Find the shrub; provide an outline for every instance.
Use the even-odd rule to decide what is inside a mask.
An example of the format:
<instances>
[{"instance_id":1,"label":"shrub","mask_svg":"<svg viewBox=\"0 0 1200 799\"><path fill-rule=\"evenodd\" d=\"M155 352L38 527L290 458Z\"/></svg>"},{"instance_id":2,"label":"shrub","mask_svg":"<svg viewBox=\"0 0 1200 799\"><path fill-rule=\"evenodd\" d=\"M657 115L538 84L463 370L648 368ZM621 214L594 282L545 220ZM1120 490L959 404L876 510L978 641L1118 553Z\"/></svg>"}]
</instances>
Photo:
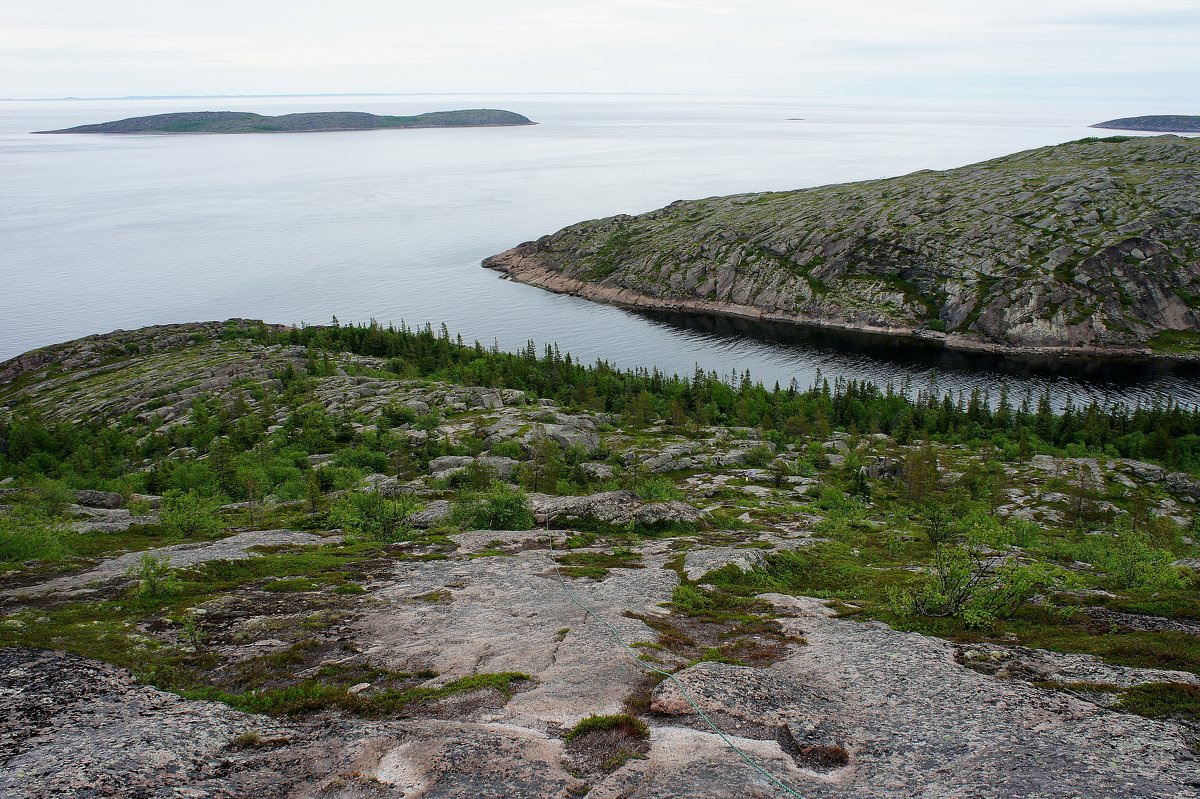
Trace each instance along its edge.
<instances>
[{"instance_id":1,"label":"shrub","mask_svg":"<svg viewBox=\"0 0 1200 799\"><path fill-rule=\"evenodd\" d=\"M532 442L530 458L520 469L520 482L527 490L551 494L556 493L558 482L566 466L560 445L552 439L539 437Z\"/></svg>"},{"instance_id":2,"label":"shrub","mask_svg":"<svg viewBox=\"0 0 1200 799\"><path fill-rule=\"evenodd\" d=\"M630 471L625 474L621 482L623 488L632 491L645 501L657 502L681 499L683 495L670 478L659 475L649 475L635 471Z\"/></svg>"},{"instance_id":3,"label":"shrub","mask_svg":"<svg viewBox=\"0 0 1200 799\"><path fill-rule=\"evenodd\" d=\"M764 468L774 459L775 454L772 448L764 444L765 445L758 445L746 452L745 459L746 465L757 468Z\"/></svg>"},{"instance_id":4,"label":"shrub","mask_svg":"<svg viewBox=\"0 0 1200 799\"><path fill-rule=\"evenodd\" d=\"M165 528L185 538L206 537L214 534L221 530L223 526L217 515L219 506L217 500L201 496L197 491L191 490L186 493L175 491L169 492L163 500L160 522Z\"/></svg>"},{"instance_id":5,"label":"shrub","mask_svg":"<svg viewBox=\"0 0 1200 799\"><path fill-rule=\"evenodd\" d=\"M361 446L339 450L335 455L334 462L339 466L358 470L367 473L382 473L387 471L389 467L388 459L385 453L372 450Z\"/></svg>"},{"instance_id":6,"label":"shrub","mask_svg":"<svg viewBox=\"0 0 1200 799\"><path fill-rule=\"evenodd\" d=\"M476 460L468 464L462 469L451 474L449 479L450 485L456 488L462 488L472 491L483 491L489 488L496 479L495 471L482 462Z\"/></svg>"},{"instance_id":7,"label":"shrub","mask_svg":"<svg viewBox=\"0 0 1200 799\"><path fill-rule=\"evenodd\" d=\"M390 400L381 410L382 426L390 428L399 427L406 424L414 423L418 419L418 414L414 408Z\"/></svg>"},{"instance_id":8,"label":"shrub","mask_svg":"<svg viewBox=\"0 0 1200 799\"><path fill-rule=\"evenodd\" d=\"M1089 536L1086 545L1087 552L1081 554L1109 574L1118 587L1126 589L1141 588L1159 590L1188 588L1192 580L1184 570L1171 565L1174 557L1170 551L1153 547L1148 536L1144 532L1131 530L1121 525L1115 538L1100 536Z\"/></svg>"},{"instance_id":9,"label":"shrub","mask_svg":"<svg viewBox=\"0 0 1200 799\"><path fill-rule=\"evenodd\" d=\"M995 620L1009 617L1024 604L1035 597L1064 586L1068 574L1057 567L1041 562L1024 565L1008 562L997 567L995 559L983 558L977 552L955 546L936 546L934 552L934 559L920 588L915 593L893 592L888 596L893 610L902 616L912 613L934 617L953 617L962 619L968 628L982 628L991 625Z\"/></svg>"},{"instance_id":10,"label":"shrub","mask_svg":"<svg viewBox=\"0 0 1200 799\"><path fill-rule=\"evenodd\" d=\"M179 592L181 584L166 558L158 559L149 553L144 553L139 561L128 569L127 575L136 579L137 583L136 590L137 594L143 598L156 599L171 596Z\"/></svg>"},{"instance_id":11,"label":"shrub","mask_svg":"<svg viewBox=\"0 0 1200 799\"><path fill-rule=\"evenodd\" d=\"M468 495L456 501L452 509L451 520L457 526L468 529L517 530L533 529L536 521L526 495L521 489L502 483L496 483L486 492L476 495Z\"/></svg>"},{"instance_id":12,"label":"shrub","mask_svg":"<svg viewBox=\"0 0 1200 799\"><path fill-rule=\"evenodd\" d=\"M390 543L410 539L412 529L406 519L416 510L416 500L410 494L389 498L377 492L356 491L341 497L331 509L330 518L353 537L369 539Z\"/></svg>"},{"instance_id":13,"label":"shrub","mask_svg":"<svg viewBox=\"0 0 1200 799\"><path fill-rule=\"evenodd\" d=\"M42 516L51 517L61 514L67 506L74 502L74 492L61 482L42 477L38 477L29 485L27 506L31 507Z\"/></svg>"},{"instance_id":14,"label":"shrub","mask_svg":"<svg viewBox=\"0 0 1200 799\"><path fill-rule=\"evenodd\" d=\"M518 460L524 460L527 456L525 449L518 442L511 440L494 443L490 448L492 454L499 457L506 457Z\"/></svg>"},{"instance_id":15,"label":"shrub","mask_svg":"<svg viewBox=\"0 0 1200 799\"><path fill-rule=\"evenodd\" d=\"M1131 687L1125 690L1118 703L1119 707L1146 717L1155 718L1174 716L1185 716L1195 719L1200 719L1200 686L1174 683L1149 683Z\"/></svg>"},{"instance_id":16,"label":"shrub","mask_svg":"<svg viewBox=\"0 0 1200 799\"><path fill-rule=\"evenodd\" d=\"M38 512L32 512L0 516L0 563L22 563L30 561L59 561L68 555L63 539L67 531L65 525Z\"/></svg>"}]
</instances>

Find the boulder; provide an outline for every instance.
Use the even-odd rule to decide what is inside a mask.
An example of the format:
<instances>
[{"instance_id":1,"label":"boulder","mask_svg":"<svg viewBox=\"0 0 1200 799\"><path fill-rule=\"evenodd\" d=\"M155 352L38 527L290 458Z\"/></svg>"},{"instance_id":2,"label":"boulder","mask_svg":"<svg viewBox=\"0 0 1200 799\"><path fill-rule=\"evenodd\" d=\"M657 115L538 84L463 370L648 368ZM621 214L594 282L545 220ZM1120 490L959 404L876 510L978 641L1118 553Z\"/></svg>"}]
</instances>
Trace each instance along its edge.
<instances>
[{"instance_id":1,"label":"boulder","mask_svg":"<svg viewBox=\"0 0 1200 799\"><path fill-rule=\"evenodd\" d=\"M137 503L143 503L153 510L157 510L161 508L163 500L163 496L144 494L131 494L130 498L130 502Z\"/></svg>"},{"instance_id":2,"label":"boulder","mask_svg":"<svg viewBox=\"0 0 1200 799\"><path fill-rule=\"evenodd\" d=\"M429 464L429 471L436 477L440 477L447 476L449 473L465 467L476 459L471 456L443 456L431 460Z\"/></svg>"},{"instance_id":3,"label":"boulder","mask_svg":"<svg viewBox=\"0 0 1200 799\"><path fill-rule=\"evenodd\" d=\"M468 404L472 407L480 407L490 409L496 409L504 407L504 401L499 391L495 390L481 390L473 394L470 398Z\"/></svg>"},{"instance_id":4,"label":"boulder","mask_svg":"<svg viewBox=\"0 0 1200 799\"><path fill-rule=\"evenodd\" d=\"M822 443L822 448L827 452L845 455L851 451L846 441L840 438L835 438Z\"/></svg>"},{"instance_id":5,"label":"boulder","mask_svg":"<svg viewBox=\"0 0 1200 799\"><path fill-rule=\"evenodd\" d=\"M895 459L887 457L879 457L866 466L866 472L867 476L874 479L894 478L899 475L901 465L899 461Z\"/></svg>"},{"instance_id":6,"label":"boulder","mask_svg":"<svg viewBox=\"0 0 1200 799\"><path fill-rule=\"evenodd\" d=\"M515 475L520 462L511 458L499 456L486 456L482 455L475 458L474 461L490 469L496 477L502 480L511 480Z\"/></svg>"},{"instance_id":7,"label":"boulder","mask_svg":"<svg viewBox=\"0 0 1200 799\"><path fill-rule=\"evenodd\" d=\"M1200 480L1190 475L1183 473L1171 473L1166 475L1162 482L1164 486L1170 493L1192 502L1200 502Z\"/></svg>"},{"instance_id":8,"label":"boulder","mask_svg":"<svg viewBox=\"0 0 1200 799\"><path fill-rule=\"evenodd\" d=\"M607 464L598 462L589 462L580 465L580 469L589 479L598 480L605 480L614 477L614 471L613 467Z\"/></svg>"},{"instance_id":9,"label":"boulder","mask_svg":"<svg viewBox=\"0 0 1200 799\"><path fill-rule=\"evenodd\" d=\"M427 529L437 526L450 516L451 507L449 502L444 500L434 500L427 505L425 509L409 516L406 520L412 526L421 529Z\"/></svg>"},{"instance_id":10,"label":"boulder","mask_svg":"<svg viewBox=\"0 0 1200 799\"><path fill-rule=\"evenodd\" d=\"M119 493L95 490L78 490L75 495L77 504L87 507L109 509L117 509L122 507L125 503L123 495Z\"/></svg>"},{"instance_id":11,"label":"boulder","mask_svg":"<svg viewBox=\"0 0 1200 799\"><path fill-rule=\"evenodd\" d=\"M643 503L636 493L626 490L616 490L584 496L553 496L534 493L529 497L536 517L541 524L554 520L563 521L573 518L590 518L611 524L679 522L692 523L699 522L703 517L703 512L685 503L674 501L659 503Z\"/></svg>"},{"instance_id":12,"label":"boulder","mask_svg":"<svg viewBox=\"0 0 1200 799\"><path fill-rule=\"evenodd\" d=\"M537 423L518 440L529 450L538 438L544 437L554 441L564 449L577 445L590 452L599 447L599 434L594 421L587 417L555 413L553 422Z\"/></svg>"},{"instance_id":13,"label":"boulder","mask_svg":"<svg viewBox=\"0 0 1200 799\"><path fill-rule=\"evenodd\" d=\"M688 442L669 445L659 453L648 456L642 460L641 465L649 472L659 474L696 468L696 459L690 456L700 448L698 444Z\"/></svg>"},{"instance_id":14,"label":"boulder","mask_svg":"<svg viewBox=\"0 0 1200 799\"><path fill-rule=\"evenodd\" d=\"M1119 461L1134 478L1143 482L1151 482L1155 483L1163 481L1166 473L1162 467L1152 464L1134 460L1126 459Z\"/></svg>"}]
</instances>

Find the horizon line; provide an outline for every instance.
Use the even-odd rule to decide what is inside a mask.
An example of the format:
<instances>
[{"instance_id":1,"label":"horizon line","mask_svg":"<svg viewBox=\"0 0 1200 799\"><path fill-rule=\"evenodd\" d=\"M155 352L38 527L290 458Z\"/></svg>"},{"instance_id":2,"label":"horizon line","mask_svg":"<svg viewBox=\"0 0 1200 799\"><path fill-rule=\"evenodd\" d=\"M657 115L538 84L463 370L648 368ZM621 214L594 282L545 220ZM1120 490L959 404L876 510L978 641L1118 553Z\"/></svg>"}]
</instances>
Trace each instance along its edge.
<instances>
[{"instance_id":1,"label":"horizon line","mask_svg":"<svg viewBox=\"0 0 1200 799\"><path fill-rule=\"evenodd\" d=\"M598 96L727 96L762 97L825 97L830 95L750 94L700 92L592 91L459 91L445 92L428 91L424 92L331 92L285 93L213 94L174 94L152 95L31 97L0 97L0 102L43 102L66 101L133 100L190 99L233 99L343 97L450 96L492 96L503 95L526 96L546 95L561 96L577 95Z\"/></svg>"}]
</instances>

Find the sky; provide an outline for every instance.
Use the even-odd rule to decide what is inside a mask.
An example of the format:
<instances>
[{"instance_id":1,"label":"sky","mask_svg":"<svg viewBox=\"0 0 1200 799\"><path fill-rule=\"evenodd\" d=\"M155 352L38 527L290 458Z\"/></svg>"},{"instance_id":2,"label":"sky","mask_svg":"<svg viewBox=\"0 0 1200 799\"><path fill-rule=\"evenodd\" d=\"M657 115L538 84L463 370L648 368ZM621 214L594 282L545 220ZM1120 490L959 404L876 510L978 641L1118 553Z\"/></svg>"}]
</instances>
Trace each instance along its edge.
<instances>
[{"instance_id":1,"label":"sky","mask_svg":"<svg viewBox=\"0 0 1200 799\"><path fill-rule=\"evenodd\" d=\"M102 0L0 0L0 97L25 98L240 94L614 92L782 95L813 97L1140 98L1148 110L1200 113L1200 4L1195 0L891 0L438 0Z\"/></svg>"}]
</instances>

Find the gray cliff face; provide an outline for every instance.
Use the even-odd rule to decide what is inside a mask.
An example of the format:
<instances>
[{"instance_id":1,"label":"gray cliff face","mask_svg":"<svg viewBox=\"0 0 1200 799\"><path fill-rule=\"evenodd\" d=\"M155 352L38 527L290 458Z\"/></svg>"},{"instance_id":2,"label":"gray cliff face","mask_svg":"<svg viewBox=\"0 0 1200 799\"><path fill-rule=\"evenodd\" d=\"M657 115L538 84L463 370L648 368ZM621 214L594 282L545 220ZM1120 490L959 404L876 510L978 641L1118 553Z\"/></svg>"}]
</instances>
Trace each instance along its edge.
<instances>
[{"instance_id":1,"label":"gray cliff face","mask_svg":"<svg viewBox=\"0 0 1200 799\"><path fill-rule=\"evenodd\" d=\"M641 216L619 216L581 223L488 259L483 265L509 273L512 278L599 300L733 313L839 327L878 329L937 337L946 330L948 344L999 348L1143 350L1157 332L1200 328L1200 141L1166 136L1119 141L1089 140L1029 151L945 172L924 171L898 178L785 192L739 195L678 202Z\"/></svg>"}]
</instances>

